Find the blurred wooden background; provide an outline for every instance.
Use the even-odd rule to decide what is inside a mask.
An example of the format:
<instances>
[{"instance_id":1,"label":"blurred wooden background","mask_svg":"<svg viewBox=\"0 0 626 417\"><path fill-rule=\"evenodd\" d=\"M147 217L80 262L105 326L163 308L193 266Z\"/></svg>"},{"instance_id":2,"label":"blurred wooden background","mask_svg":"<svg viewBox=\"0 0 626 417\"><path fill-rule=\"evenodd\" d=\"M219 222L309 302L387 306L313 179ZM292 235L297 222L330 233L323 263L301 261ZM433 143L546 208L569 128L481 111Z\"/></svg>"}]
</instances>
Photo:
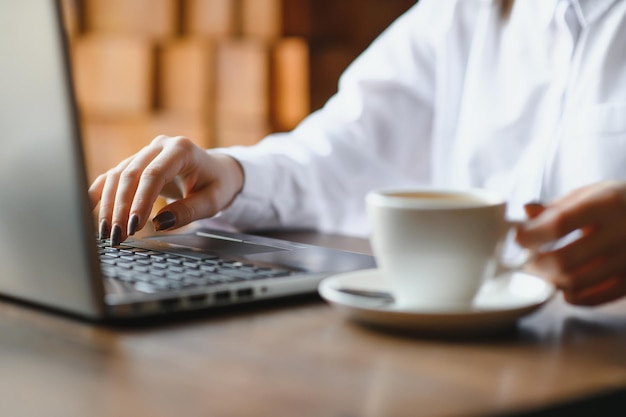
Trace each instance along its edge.
<instances>
[{"instance_id":1,"label":"blurred wooden background","mask_svg":"<svg viewBox=\"0 0 626 417\"><path fill-rule=\"evenodd\" d=\"M74 79L81 118L90 179L138 150L158 134L187 136L203 147L253 144L269 133L290 130L309 112L318 108L336 91L336 83L341 72L389 23L414 4L416 0L62 0L65 23L70 43Z\"/></svg>"}]
</instances>

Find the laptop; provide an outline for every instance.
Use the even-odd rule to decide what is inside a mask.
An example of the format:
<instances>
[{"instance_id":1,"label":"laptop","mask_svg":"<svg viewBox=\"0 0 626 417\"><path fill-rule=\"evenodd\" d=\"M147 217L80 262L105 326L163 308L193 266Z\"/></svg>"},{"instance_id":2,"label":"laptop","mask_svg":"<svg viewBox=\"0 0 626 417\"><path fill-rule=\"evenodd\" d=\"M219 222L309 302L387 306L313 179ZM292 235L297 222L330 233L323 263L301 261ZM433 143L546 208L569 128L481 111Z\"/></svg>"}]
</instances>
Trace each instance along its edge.
<instances>
[{"instance_id":1,"label":"laptop","mask_svg":"<svg viewBox=\"0 0 626 417\"><path fill-rule=\"evenodd\" d=\"M0 143L0 295L95 320L139 317L215 307L315 292L320 281L331 274L375 266L371 256L242 233L228 233L217 230L200 230L184 234L168 234L125 242L113 249L108 241L98 241L87 192L88 186L59 3L55 1L22 0L0 2L0 125L2 132Z\"/></svg>"}]
</instances>

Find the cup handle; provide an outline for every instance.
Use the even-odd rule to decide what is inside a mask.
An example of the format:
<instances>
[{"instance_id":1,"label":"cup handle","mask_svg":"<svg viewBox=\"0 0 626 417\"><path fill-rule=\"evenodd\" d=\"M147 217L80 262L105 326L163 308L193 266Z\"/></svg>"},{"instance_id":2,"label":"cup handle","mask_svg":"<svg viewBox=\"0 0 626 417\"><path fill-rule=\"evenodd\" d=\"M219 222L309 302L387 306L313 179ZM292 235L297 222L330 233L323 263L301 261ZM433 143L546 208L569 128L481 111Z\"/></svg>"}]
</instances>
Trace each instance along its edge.
<instances>
[{"instance_id":1,"label":"cup handle","mask_svg":"<svg viewBox=\"0 0 626 417\"><path fill-rule=\"evenodd\" d=\"M512 233L515 228L520 226L525 223L525 220L507 220L507 234L502 243L497 259L496 270L494 276L495 278L503 274L522 270L535 256L536 252L528 249L522 248L521 254L516 259L508 260L503 259L503 253L504 248L509 241L514 238Z\"/></svg>"}]
</instances>

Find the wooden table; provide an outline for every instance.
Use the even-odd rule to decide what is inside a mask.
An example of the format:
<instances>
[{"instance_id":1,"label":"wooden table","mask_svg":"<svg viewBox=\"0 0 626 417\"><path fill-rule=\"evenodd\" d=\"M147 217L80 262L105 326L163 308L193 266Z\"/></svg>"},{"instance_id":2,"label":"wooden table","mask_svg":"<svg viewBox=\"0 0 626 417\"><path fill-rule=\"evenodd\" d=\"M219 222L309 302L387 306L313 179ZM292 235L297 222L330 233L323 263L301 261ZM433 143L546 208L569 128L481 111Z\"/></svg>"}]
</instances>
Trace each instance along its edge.
<instances>
[{"instance_id":1,"label":"wooden table","mask_svg":"<svg viewBox=\"0 0 626 417\"><path fill-rule=\"evenodd\" d=\"M521 320L516 330L493 336L460 340L438 340L376 331L345 320L316 295L293 300L200 314L133 327L116 327L90 323L8 301L0 301L0 415L9 417L30 416L89 417L236 416L308 417L500 415L549 407L576 400L586 401L570 408L562 415L573 415L572 410L587 410L579 415L601 415L587 411L619 406L626 416L626 301L598 309L569 308L558 297L538 313ZM290 236L310 242L368 252L367 241L323 235L307 234ZM617 390L615 394L589 402L588 398Z\"/></svg>"}]
</instances>

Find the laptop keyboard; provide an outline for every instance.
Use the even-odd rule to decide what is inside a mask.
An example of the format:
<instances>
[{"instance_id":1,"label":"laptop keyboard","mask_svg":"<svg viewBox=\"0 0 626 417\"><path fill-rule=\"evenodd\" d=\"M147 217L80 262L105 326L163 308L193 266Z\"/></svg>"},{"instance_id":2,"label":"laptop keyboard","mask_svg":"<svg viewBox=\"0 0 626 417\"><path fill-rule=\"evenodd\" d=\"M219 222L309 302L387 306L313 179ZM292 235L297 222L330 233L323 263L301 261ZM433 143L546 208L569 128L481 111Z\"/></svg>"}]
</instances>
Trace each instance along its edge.
<instances>
[{"instance_id":1,"label":"laptop keyboard","mask_svg":"<svg viewBox=\"0 0 626 417\"><path fill-rule=\"evenodd\" d=\"M263 267L230 259L226 259L215 256L195 257L156 251L123 245L115 247L110 247L108 241L98 241L98 247L103 275L107 278L117 280L132 286L138 291L146 293L168 292L183 289L189 289L214 285L280 277L291 275L291 271L282 269Z\"/></svg>"}]
</instances>

